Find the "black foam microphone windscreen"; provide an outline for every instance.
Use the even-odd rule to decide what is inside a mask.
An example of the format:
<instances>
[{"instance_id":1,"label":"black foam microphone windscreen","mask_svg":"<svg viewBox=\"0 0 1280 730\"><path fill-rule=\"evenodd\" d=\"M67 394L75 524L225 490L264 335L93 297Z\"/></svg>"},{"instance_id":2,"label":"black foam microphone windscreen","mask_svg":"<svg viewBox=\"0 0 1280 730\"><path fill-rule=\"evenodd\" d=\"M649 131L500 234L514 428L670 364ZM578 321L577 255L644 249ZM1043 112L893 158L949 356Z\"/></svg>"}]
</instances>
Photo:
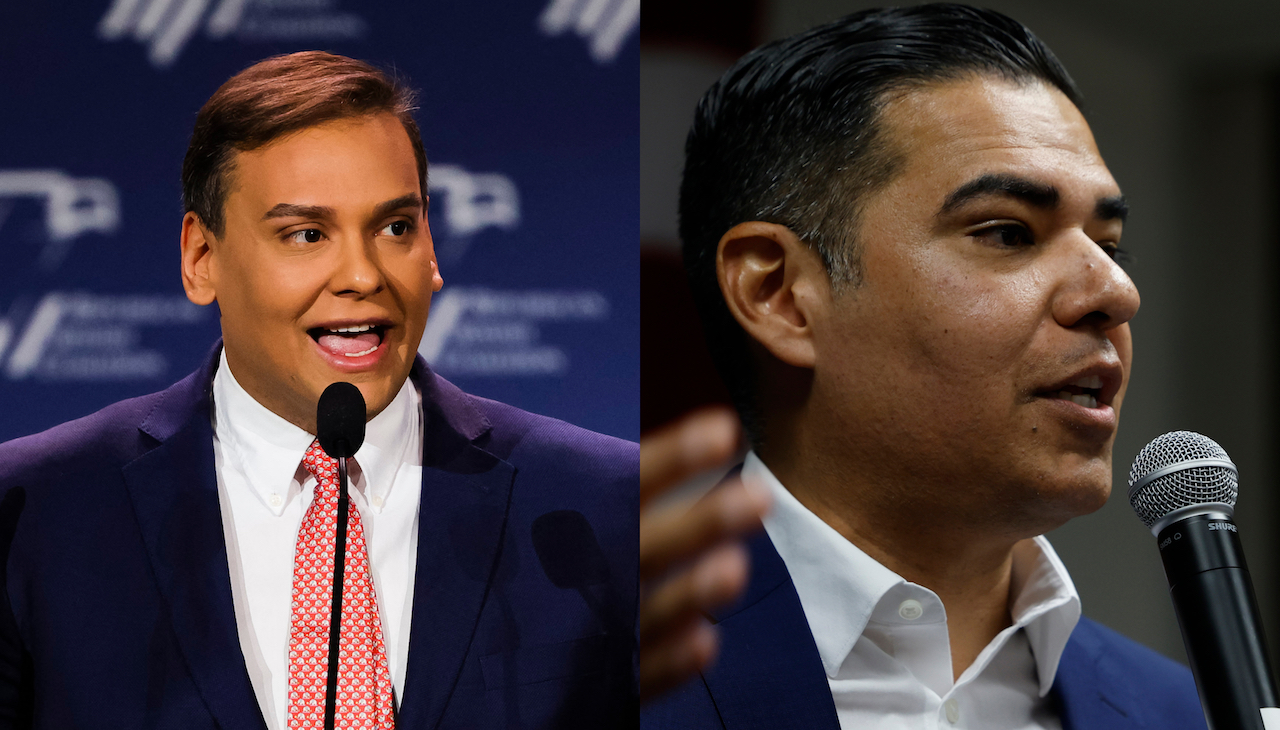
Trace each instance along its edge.
<instances>
[{"instance_id":1,"label":"black foam microphone windscreen","mask_svg":"<svg viewBox=\"0 0 1280 730\"><path fill-rule=\"evenodd\" d=\"M358 451L365 437L366 415L366 406L363 396L356 386L347 382L335 382L328 386L320 397L317 408L317 437L323 450L332 458L351 457Z\"/></svg>"}]
</instances>

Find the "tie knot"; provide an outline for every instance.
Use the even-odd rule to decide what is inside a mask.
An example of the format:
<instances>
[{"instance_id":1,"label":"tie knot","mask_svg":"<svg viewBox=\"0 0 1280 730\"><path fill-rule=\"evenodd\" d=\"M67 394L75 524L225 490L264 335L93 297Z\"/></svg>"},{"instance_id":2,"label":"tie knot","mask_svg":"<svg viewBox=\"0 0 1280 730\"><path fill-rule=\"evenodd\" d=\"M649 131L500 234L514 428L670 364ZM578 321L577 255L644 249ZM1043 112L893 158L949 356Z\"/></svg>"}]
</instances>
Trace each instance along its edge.
<instances>
[{"instance_id":1,"label":"tie knot","mask_svg":"<svg viewBox=\"0 0 1280 730\"><path fill-rule=\"evenodd\" d=\"M325 453L317 438L312 443L305 453L303 461L304 468L320 482L332 480L336 483L338 467L337 460Z\"/></svg>"}]
</instances>

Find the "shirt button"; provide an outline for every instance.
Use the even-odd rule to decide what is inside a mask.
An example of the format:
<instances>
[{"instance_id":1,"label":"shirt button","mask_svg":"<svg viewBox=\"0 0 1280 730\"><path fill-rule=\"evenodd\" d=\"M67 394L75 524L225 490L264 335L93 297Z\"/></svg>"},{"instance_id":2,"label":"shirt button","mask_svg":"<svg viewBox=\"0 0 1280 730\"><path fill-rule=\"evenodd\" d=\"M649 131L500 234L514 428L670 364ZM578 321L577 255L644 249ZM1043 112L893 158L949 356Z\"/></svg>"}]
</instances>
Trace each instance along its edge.
<instances>
[{"instance_id":1,"label":"shirt button","mask_svg":"<svg viewBox=\"0 0 1280 730\"><path fill-rule=\"evenodd\" d=\"M913 599L907 599L900 604L898 612L901 617L906 620L913 621L920 618L923 614L923 607L919 602Z\"/></svg>"},{"instance_id":2,"label":"shirt button","mask_svg":"<svg viewBox=\"0 0 1280 730\"><path fill-rule=\"evenodd\" d=\"M959 710L957 701L953 698L947 700L944 704L944 708L946 717L949 722L955 724L959 719Z\"/></svg>"},{"instance_id":3,"label":"shirt button","mask_svg":"<svg viewBox=\"0 0 1280 730\"><path fill-rule=\"evenodd\" d=\"M384 503L384 499L380 496L374 496L371 501L374 507L379 508L383 507Z\"/></svg>"},{"instance_id":4,"label":"shirt button","mask_svg":"<svg viewBox=\"0 0 1280 730\"><path fill-rule=\"evenodd\" d=\"M277 493L271 493L268 498L268 502L271 507L278 507L282 505L283 501L282 497Z\"/></svg>"}]
</instances>

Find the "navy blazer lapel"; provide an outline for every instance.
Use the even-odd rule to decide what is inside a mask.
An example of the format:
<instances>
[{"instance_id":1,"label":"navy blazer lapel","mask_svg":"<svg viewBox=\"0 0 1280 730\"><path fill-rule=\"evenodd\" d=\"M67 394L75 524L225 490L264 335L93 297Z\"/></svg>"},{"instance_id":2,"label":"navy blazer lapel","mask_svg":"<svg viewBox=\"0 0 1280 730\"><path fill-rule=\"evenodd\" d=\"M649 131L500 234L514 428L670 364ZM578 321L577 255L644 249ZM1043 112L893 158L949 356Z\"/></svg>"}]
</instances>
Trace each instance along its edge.
<instances>
[{"instance_id":1,"label":"navy blazer lapel","mask_svg":"<svg viewBox=\"0 0 1280 730\"><path fill-rule=\"evenodd\" d=\"M203 700L220 727L265 728L239 645L216 479L209 408L213 372L221 343L203 368L169 389L139 429L160 444L125 467L123 472L158 587L167 609L176 639Z\"/></svg>"},{"instance_id":2,"label":"navy blazer lapel","mask_svg":"<svg viewBox=\"0 0 1280 730\"><path fill-rule=\"evenodd\" d=\"M423 477L413 603L404 695L397 726L407 728L437 727L460 674L490 586L500 550L515 473L513 466L481 448L492 426L471 403L469 396L433 374L419 357L411 376L423 394L424 428Z\"/></svg>"},{"instance_id":3,"label":"navy blazer lapel","mask_svg":"<svg viewBox=\"0 0 1280 730\"><path fill-rule=\"evenodd\" d=\"M750 541L751 578L742 600L712 616L721 631L720 657L703 676L726 730L839 730L838 718L823 665L790 575L767 534L762 532Z\"/></svg>"},{"instance_id":4,"label":"navy blazer lapel","mask_svg":"<svg viewBox=\"0 0 1280 730\"><path fill-rule=\"evenodd\" d=\"M1141 706L1130 690L1132 683L1131 678L1125 677L1108 659L1105 649L1087 626L1078 626L1071 636L1060 660L1052 691L1057 698L1064 730L1136 730L1147 726L1140 718Z\"/></svg>"}]
</instances>

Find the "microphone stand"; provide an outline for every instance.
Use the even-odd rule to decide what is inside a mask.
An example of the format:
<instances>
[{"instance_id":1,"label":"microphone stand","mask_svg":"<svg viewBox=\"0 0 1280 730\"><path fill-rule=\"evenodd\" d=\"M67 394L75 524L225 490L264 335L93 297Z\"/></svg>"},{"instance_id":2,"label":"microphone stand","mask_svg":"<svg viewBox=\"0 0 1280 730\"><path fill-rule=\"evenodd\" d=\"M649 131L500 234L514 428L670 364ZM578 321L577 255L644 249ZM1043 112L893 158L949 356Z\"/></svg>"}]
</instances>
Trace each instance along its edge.
<instances>
[{"instance_id":1,"label":"microphone stand","mask_svg":"<svg viewBox=\"0 0 1280 730\"><path fill-rule=\"evenodd\" d=\"M335 560L334 564L324 720L324 730L333 730L335 722L340 653L341 622L349 509L348 460L361 446L365 437L366 405L358 387L348 382L334 382L324 389L317 403L316 437L325 453L338 462L338 493L335 536Z\"/></svg>"},{"instance_id":2,"label":"microphone stand","mask_svg":"<svg viewBox=\"0 0 1280 730\"><path fill-rule=\"evenodd\" d=\"M347 460L346 456L338 456L339 494L337 508L334 577L332 598L324 723L325 730L334 730L339 661L341 617L349 504Z\"/></svg>"}]
</instances>

